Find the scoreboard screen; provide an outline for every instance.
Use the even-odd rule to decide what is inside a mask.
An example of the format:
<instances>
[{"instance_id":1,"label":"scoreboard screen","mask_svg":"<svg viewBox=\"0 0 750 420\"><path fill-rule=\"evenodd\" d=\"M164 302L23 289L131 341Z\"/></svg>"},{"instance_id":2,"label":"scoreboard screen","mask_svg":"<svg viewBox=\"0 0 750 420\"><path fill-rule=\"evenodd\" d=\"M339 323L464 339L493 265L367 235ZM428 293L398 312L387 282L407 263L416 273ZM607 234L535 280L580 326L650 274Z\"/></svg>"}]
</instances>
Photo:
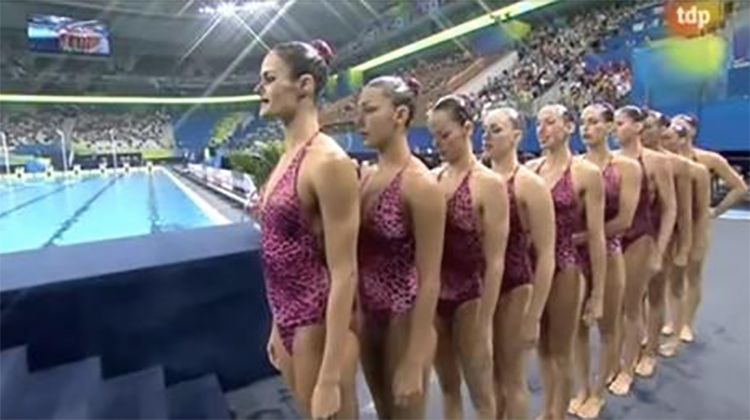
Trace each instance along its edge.
<instances>
[{"instance_id":1,"label":"scoreboard screen","mask_svg":"<svg viewBox=\"0 0 750 420\"><path fill-rule=\"evenodd\" d=\"M48 53L68 53L86 55L110 55L110 35L108 27L98 20L80 20L64 16L46 15L30 15L27 21L27 40L30 51Z\"/></svg>"}]
</instances>

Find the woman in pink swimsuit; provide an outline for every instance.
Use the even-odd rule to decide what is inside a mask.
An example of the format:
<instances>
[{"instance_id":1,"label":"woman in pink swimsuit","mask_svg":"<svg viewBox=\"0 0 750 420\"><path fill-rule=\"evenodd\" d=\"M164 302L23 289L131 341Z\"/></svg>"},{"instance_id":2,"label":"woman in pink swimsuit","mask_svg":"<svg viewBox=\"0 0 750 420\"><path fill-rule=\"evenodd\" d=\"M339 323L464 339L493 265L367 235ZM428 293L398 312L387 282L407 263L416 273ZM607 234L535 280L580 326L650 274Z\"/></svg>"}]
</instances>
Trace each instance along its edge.
<instances>
[{"instance_id":1,"label":"woman in pink swimsuit","mask_svg":"<svg viewBox=\"0 0 750 420\"><path fill-rule=\"evenodd\" d=\"M673 322L672 327L681 334L672 334L659 349L659 353L666 358L676 356L682 342L689 342L692 337L691 323L699 300L700 289L696 290L696 278L700 277L709 242L711 211L711 175L707 166L690 159L682 154L692 141L689 137L689 124L677 117L663 132L662 143L665 149L671 153L678 155L687 162L691 189L690 202L684 206L689 210L684 212L690 214L691 232L691 241L687 256L667 280L670 292L669 299L670 318ZM659 326L654 326L654 330L658 331Z\"/></svg>"},{"instance_id":2,"label":"woman in pink swimsuit","mask_svg":"<svg viewBox=\"0 0 750 420\"><path fill-rule=\"evenodd\" d=\"M361 191L362 213L359 243L359 283L358 306L361 317L360 328L363 368L379 418L424 418L427 386L435 352L437 338L434 326L435 313L440 290L440 274L446 214L446 203L439 185L425 165L411 153L407 140L407 131L415 112L419 84L412 80L408 82L399 77L385 76L369 81L360 94L358 124L366 145L378 151L378 162L363 175Z\"/></svg>"},{"instance_id":3,"label":"woman in pink swimsuit","mask_svg":"<svg viewBox=\"0 0 750 420\"><path fill-rule=\"evenodd\" d=\"M666 311L667 285L674 285L669 289L681 298L684 285L685 271L692 241L693 184L691 170L692 162L666 149L663 141L669 131L670 119L658 112L650 110L644 124L644 129L642 133L642 142L645 147L663 154L670 162L675 190L677 214L675 226L664 259L661 271L653 275L648 286L648 305L644 312L647 329L647 334L635 372L638 376L647 377L652 375L657 367L660 331L664 323ZM656 224L661 221L655 219Z\"/></svg>"},{"instance_id":4,"label":"woman in pink swimsuit","mask_svg":"<svg viewBox=\"0 0 750 420\"><path fill-rule=\"evenodd\" d=\"M494 321L494 335L493 340L497 419L529 419L529 392L527 382L526 356L537 343L540 323L550 289L555 266L555 217L552 195L544 180L518 161L518 146L523 137L526 124L521 114L513 108L491 109L484 117L484 151L493 168L506 182L509 202L509 236L499 302Z\"/></svg>"},{"instance_id":5,"label":"woman in pink swimsuit","mask_svg":"<svg viewBox=\"0 0 750 420\"><path fill-rule=\"evenodd\" d=\"M540 110L537 117L537 134L545 157L526 164L542 177L551 191L555 210L556 237L555 258L556 262L555 273L546 307L545 316L541 329L539 350L545 389L545 402L543 406L543 418L564 419L572 394L572 361L575 332L580 318L585 286L581 279L582 260L574 241L574 234L583 229L588 230L587 242L590 255L593 286L584 303L584 321L591 324L601 317L606 269L606 256L604 222L604 188L600 170L593 164L581 159L574 159L569 146L569 139L575 129L574 116L563 105L547 105Z\"/></svg>"},{"instance_id":6,"label":"woman in pink swimsuit","mask_svg":"<svg viewBox=\"0 0 750 420\"><path fill-rule=\"evenodd\" d=\"M506 245L508 238L508 204L505 185L499 176L480 164L472 152L471 139L474 127L472 112L465 97L451 95L439 99L428 113L428 123L436 148L446 163L434 170L447 201L447 212L441 274L441 287L437 310L438 345L435 364L443 393L444 419L463 419L461 376L465 379L479 419L496 419L496 413L492 372L491 329L501 285Z\"/></svg>"},{"instance_id":7,"label":"woman in pink swimsuit","mask_svg":"<svg viewBox=\"0 0 750 420\"><path fill-rule=\"evenodd\" d=\"M357 418L355 379L358 355L356 336L349 330L357 278L356 249L360 212L356 171L350 159L334 140L320 132L316 102L325 85L332 51L323 41L311 43L293 42L276 46L263 60L258 91L260 98L260 116L280 119L284 125L286 150L262 191L260 201L261 249L267 293L273 317L273 325L268 347L269 357L273 365L280 369L300 408L311 418L328 418L336 415L346 418Z\"/></svg>"},{"instance_id":8,"label":"woman in pink swimsuit","mask_svg":"<svg viewBox=\"0 0 750 420\"><path fill-rule=\"evenodd\" d=\"M642 333L645 329L643 323L644 299L651 277L661 270L664 255L673 231L676 215L676 205L673 178L669 159L662 154L643 147L641 140L646 113L638 107L626 106L618 110L615 114L616 135L621 147L618 154L638 161L643 174L641 188L635 214L631 226L623 235L622 243L626 272L625 292L623 300L624 324L622 338L622 358L619 373L608 389L617 395L624 396L630 392L635 367L639 354Z\"/></svg>"},{"instance_id":9,"label":"woman in pink swimsuit","mask_svg":"<svg viewBox=\"0 0 750 420\"><path fill-rule=\"evenodd\" d=\"M595 165L601 170L604 183L605 197L604 227L606 239L607 255L603 315L598 324L600 335L600 351L598 367L598 378L594 383L590 370L589 326L583 322L579 325L578 338L574 352L580 390L569 406L569 413L588 419L597 418L605 402L606 386L617 373L620 354L618 343L621 321L621 309L625 283L625 269L621 246L621 234L631 225L640 191L642 173L636 161L614 154L610 149L607 142L614 124L614 110L606 104L594 104L585 108L581 116L580 133L587 150L580 158ZM579 245L579 252L583 258L583 273L588 285L592 282L591 263L587 247ZM581 231L577 236L585 243L586 233Z\"/></svg>"},{"instance_id":10,"label":"woman in pink swimsuit","mask_svg":"<svg viewBox=\"0 0 750 420\"><path fill-rule=\"evenodd\" d=\"M694 322L702 297L703 269L708 252L710 233L710 220L720 216L732 207L744 200L748 192L748 187L742 177L729 163L726 158L715 152L699 148L696 142L696 137L699 127L699 120L694 116L680 114L672 118L672 124L676 127L682 127L686 130L685 135L680 138L679 154L697 164L704 166L711 178L716 177L724 182L729 190L722 200L713 207L709 209L710 217L708 221L700 225L694 225L694 238L703 238L704 240L691 250L687 271L686 300L687 309L685 322L682 328L673 332L684 342L689 343L694 340Z\"/></svg>"}]
</instances>

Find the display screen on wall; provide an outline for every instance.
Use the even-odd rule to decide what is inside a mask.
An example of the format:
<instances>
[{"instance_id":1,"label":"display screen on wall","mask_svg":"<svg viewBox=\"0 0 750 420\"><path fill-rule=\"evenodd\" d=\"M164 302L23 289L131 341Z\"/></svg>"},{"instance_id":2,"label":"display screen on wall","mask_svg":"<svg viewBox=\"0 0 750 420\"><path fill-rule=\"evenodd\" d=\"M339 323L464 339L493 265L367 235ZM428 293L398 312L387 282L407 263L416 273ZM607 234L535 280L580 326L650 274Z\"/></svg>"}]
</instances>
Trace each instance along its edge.
<instances>
[{"instance_id":1,"label":"display screen on wall","mask_svg":"<svg viewBox=\"0 0 750 420\"><path fill-rule=\"evenodd\" d=\"M29 15L27 22L27 38L29 47L33 52L56 53L64 53L88 55L110 55L110 32L106 25L97 20L81 20L69 17L50 15Z\"/></svg>"}]
</instances>

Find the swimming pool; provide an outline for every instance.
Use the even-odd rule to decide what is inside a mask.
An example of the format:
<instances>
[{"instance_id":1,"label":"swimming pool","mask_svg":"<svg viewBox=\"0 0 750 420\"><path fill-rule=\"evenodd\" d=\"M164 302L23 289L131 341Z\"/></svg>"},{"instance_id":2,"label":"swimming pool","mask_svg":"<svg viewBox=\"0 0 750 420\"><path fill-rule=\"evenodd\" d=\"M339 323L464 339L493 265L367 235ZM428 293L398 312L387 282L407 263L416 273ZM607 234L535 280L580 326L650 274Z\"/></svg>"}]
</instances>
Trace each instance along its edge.
<instances>
[{"instance_id":1,"label":"swimming pool","mask_svg":"<svg viewBox=\"0 0 750 420\"><path fill-rule=\"evenodd\" d=\"M194 193L166 169L155 168L153 172L140 171L106 175L87 174L74 178L51 180L0 180L0 254L51 246L59 246L112 239L223 224L230 222Z\"/></svg>"}]
</instances>

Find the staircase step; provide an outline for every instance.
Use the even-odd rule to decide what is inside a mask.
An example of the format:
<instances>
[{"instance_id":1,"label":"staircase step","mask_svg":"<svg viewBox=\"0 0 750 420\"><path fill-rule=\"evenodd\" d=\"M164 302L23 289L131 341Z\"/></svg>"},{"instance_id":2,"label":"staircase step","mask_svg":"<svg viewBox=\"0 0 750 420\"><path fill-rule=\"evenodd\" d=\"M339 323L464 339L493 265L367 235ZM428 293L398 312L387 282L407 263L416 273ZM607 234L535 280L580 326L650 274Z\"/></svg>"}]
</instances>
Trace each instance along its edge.
<instances>
[{"instance_id":1,"label":"staircase step","mask_svg":"<svg viewBox=\"0 0 750 420\"><path fill-rule=\"evenodd\" d=\"M204 419L231 419L228 407L217 378L214 374L194 380L183 382L173 386L167 389L167 400L169 411L169 419L199 420Z\"/></svg>"},{"instance_id":2,"label":"staircase step","mask_svg":"<svg viewBox=\"0 0 750 420\"><path fill-rule=\"evenodd\" d=\"M94 357L80 361L63 365L50 369L32 373L24 383L19 393L3 407L2 418L25 419L48 419L56 417L58 413L65 416L69 409L72 413L85 412L85 408L88 402L88 397L101 381L101 364L99 358Z\"/></svg>"},{"instance_id":3,"label":"staircase step","mask_svg":"<svg viewBox=\"0 0 750 420\"><path fill-rule=\"evenodd\" d=\"M97 419L167 419L167 409L164 374L160 366L107 380L100 388L91 402L90 418Z\"/></svg>"},{"instance_id":4,"label":"staircase step","mask_svg":"<svg viewBox=\"0 0 750 420\"><path fill-rule=\"evenodd\" d=\"M75 378L74 382L69 383L68 389L66 389L56 410L53 418L62 420L73 419L86 419L90 418L91 401L93 396L101 387L103 383L102 376L101 362L100 358L96 357L87 360L83 362L90 363L86 375L80 375Z\"/></svg>"},{"instance_id":5,"label":"staircase step","mask_svg":"<svg viewBox=\"0 0 750 420\"><path fill-rule=\"evenodd\" d=\"M237 418L248 419L302 419L300 412L296 406L291 392L284 383L281 376L274 376L256 382L245 388L231 392L227 397L231 407Z\"/></svg>"},{"instance_id":6,"label":"staircase step","mask_svg":"<svg viewBox=\"0 0 750 420\"><path fill-rule=\"evenodd\" d=\"M13 401L19 390L22 388L23 384L28 377L28 367L27 362L26 347L17 347L0 352L0 418L5 418L3 407L7 405L6 401Z\"/></svg>"}]
</instances>

